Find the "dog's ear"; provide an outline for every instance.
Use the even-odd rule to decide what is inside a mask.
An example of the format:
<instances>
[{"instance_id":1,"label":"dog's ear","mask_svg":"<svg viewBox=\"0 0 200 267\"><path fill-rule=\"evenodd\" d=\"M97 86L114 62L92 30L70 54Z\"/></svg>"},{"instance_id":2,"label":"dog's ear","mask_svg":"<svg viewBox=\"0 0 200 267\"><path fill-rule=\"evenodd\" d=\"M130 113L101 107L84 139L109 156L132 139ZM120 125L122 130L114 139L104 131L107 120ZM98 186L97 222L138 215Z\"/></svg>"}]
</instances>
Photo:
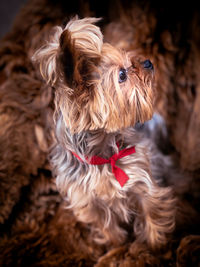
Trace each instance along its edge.
<instances>
[{"instance_id":1,"label":"dog's ear","mask_svg":"<svg viewBox=\"0 0 200 267\"><path fill-rule=\"evenodd\" d=\"M64 81L68 87L79 90L80 92L80 86L86 88L91 87L98 77L98 65L100 58L103 41L103 37L99 27L93 24L100 20L96 18L89 18L79 19L76 17L65 26L64 30L58 26L53 29L54 33L53 33L49 42L39 50L35 54L32 58L35 61L39 62L40 67L40 71L44 79L53 86L58 80Z\"/></svg>"},{"instance_id":2,"label":"dog's ear","mask_svg":"<svg viewBox=\"0 0 200 267\"><path fill-rule=\"evenodd\" d=\"M68 24L65 29L61 35L60 40L60 49L58 59L60 69L64 76L65 81L70 88L76 89L82 87L86 88L90 87L95 82L99 75L98 65L100 61L101 55L101 50L103 41L102 35L100 29L96 26L91 24L99 20L92 18L87 18L80 20L75 20Z\"/></svg>"},{"instance_id":3,"label":"dog's ear","mask_svg":"<svg viewBox=\"0 0 200 267\"><path fill-rule=\"evenodd\" d=\"M73 40L69 31L65 30L62 34L60 40L60 44L59 65L64 75L65 81L70 88L75 88L79 85L82 84L83 86L87 86L91 81L94 77L95 70L98 65L100 59L100 55L98 54L91 56L86 50L87 47L85 47L85 51L80 49L76 45L76 40Z\"/></svg>"},{"instance_id":4,"label":"dog's ear","mask_svg":"<svg viewBox=\"0 0 200 267\"><path fill-rule=\"evenodd\" d=\"M65 30L62 34L60 38L60 51L58 59L60 68L64 75L65 81L69 86L70 87L72 88L74 78L75 66L77 60L77 56L78 56L76 51L74 42L71 38L71 35L69 31L67 30Z\"/></svg>"},{"instance_id":5,"label":"dog's ear","mask_svg":"<svg viewBox=\"0 0 200 267\"><path fill-rule=\"evenodd\" d=\"M42 47L34 54L32 58L33 62L35 62L39 63L40 71L40 72L42 76L46 81L48 83L52 85L57 81L57 57L59 49L59 39L63 30L62 29L62 28L58 26L53 28L53 34L52 34L50 39L47 44Z\"/></svg>"}]
</instances>

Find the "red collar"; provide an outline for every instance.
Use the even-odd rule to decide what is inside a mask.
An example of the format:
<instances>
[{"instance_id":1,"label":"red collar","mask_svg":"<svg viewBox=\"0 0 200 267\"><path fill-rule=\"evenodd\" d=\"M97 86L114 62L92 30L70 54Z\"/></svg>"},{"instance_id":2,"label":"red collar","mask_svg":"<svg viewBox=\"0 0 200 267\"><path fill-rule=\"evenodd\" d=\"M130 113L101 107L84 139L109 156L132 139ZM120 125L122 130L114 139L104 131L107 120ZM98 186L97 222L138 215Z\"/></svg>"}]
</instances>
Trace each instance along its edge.
<instances>
[{"instance_id":1,"label":"red collar","mask_svg":"<svg viewBox=\"0 0 200 267\"><path fill-rule=\"evenodd\" d=\"M129 155L130 155L136 152L135 150L135 146L132 147L123 149L118 152L119 153L114 154L108 159L103 158L98 156L93 156L89 161L87 157L86 156L86 160L88 164L94 165L111 164L112 169L112 173L113 173L116 179L122 188L129 178L127 174L120 168L117 165L116 167L116 162L117 160ZM82 162L84 161L76 154L77 153L72 152L72 154Z\"/></svg>"}]
</instances>

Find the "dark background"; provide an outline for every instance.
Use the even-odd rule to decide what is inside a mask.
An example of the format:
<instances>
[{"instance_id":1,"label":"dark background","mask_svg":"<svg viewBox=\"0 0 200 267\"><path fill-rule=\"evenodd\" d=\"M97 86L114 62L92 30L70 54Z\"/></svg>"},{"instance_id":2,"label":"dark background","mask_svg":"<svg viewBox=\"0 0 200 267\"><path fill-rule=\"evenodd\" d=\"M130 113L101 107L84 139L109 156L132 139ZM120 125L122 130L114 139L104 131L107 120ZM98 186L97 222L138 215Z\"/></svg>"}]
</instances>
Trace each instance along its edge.
<instances>
[{"instance_id":1,"label":"dark background","mask_svg":"<svg viewBox=\"0 0 200 267\"><path fill-rule=\"evenodd\" d=\"M10 29L12 25L14 19L16 15L19 11L22 6L28 1L26 0L0 0L0 38L2 38Z\"/></svg>"}]
</instances>

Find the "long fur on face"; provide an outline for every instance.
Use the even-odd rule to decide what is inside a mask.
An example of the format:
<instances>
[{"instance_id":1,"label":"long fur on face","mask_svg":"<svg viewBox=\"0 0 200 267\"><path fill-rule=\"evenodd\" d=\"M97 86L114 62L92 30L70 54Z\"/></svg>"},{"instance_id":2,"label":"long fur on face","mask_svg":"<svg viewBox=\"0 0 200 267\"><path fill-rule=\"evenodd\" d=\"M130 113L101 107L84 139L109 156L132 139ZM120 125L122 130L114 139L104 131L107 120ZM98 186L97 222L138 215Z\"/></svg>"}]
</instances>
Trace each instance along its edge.
<instances>
[{"instance_id":1,"label":"long fur on face","mask_svg":"<svg viewBox=\"0 0 200 267\"><path fill-rule=\"evenodd\" d=\"M132 53L125 53L116 49L108 44L103 44L102 40L103 38L100 29L91 23L97 22L99 19L91 18L86 18L82 20L78 20L75 18L66 25L63 31L61 27L56 27L51 41L43 48L35 54L35 58L39 59L41 72L46 81L51 83L56 89L56 106L63 115L66 125L72 133L79 133L86 130L90 130L103 129L107 132L113 132L133 125L138 121L143 122L151 118L153 107L152 71L143 68L143 60L135 58ZM127 71L127 80L119 84L119 72L121 68Z\"/></svg>"},{"instance_id":2,"label":"long fur on face","mask_svg":"<svg viewBox=\"0 0 200 267\"><path fill-rule=\"evenodd\" d=\"M73 18L64 29L57 27L51 41L34 55L39 62L42 75L55 89L56 96L55 101L56 110L55 115L57 141L52 153L52 161L56 178L57 187L68 203L68 208L72 208L78 219L89 224L94 231L92 236L99 242L109 242L116 244L123 243L127 236L126 227L132 224L135 237L141 242L145 242L155 249L165 243L167 236L174 228L175 202L170 188L161 188L152 177L147 143L140 139L137 132L129 127L134 126L137 121L143 122L151 118L153 111L153 73L152 68L145 68L144 59L136 58L133 53L126 53L116 49L108 44L104 44L100 29L93 24L98 19L88 18L80 20ZM117 143L125 147L135 145L136 153L128 156L117 161L117 165L130 177L124 187L120 187L112 172L109 164L99 166L89 165L84 158L96 155L106 158L119 151ZM75 158L72 152L76 153L82 160ZM122 76L120 79L120 71L122 71Z\"/></svg>"}]
</instances>

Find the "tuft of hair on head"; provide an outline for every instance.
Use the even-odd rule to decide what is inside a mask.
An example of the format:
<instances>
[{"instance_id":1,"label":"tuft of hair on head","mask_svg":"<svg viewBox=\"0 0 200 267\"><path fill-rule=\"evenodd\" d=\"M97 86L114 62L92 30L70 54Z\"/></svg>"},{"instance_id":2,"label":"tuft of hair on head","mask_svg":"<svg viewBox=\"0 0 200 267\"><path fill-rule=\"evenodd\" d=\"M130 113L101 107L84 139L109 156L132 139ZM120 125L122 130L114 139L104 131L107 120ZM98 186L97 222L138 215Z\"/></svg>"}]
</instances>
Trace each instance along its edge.
<instances>
[{"instance_id":1,"label":"tuft of hair on head","mask_svg":"<svg viewBox=\"0 0 200 267\"><path fill-rule=\"evenodd\" d=\"M39 64L40 72L42 76L47 83L52 85L56 82L57 78L57 56L59 49L59 40L63 30L60 26L55 26L49 40L45 45L35 52L32 58L32 61Z\"/></svg>"},{"instance_id":2,"label":"tuft of hair on head","mask_svg":"<svg viewBox=\"0 0 200 267\"><path fill-rule=\"evenodd\" d=\"M52 36L45 46L44 46L35 53L32 59L39 63L41 74L48 84L54 85L58 80L61 82L65 82L68 86L72 88L78 84L81 84L87 87L90 86L94 77L94 67L97 66L100 59L103 42L103 37L99 27L95 25L101 18L90 18L78 19L78 16L76 16L68 22L63 30L60 26L54 27Z\"/></svg>"}]
</instances>

